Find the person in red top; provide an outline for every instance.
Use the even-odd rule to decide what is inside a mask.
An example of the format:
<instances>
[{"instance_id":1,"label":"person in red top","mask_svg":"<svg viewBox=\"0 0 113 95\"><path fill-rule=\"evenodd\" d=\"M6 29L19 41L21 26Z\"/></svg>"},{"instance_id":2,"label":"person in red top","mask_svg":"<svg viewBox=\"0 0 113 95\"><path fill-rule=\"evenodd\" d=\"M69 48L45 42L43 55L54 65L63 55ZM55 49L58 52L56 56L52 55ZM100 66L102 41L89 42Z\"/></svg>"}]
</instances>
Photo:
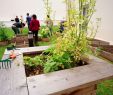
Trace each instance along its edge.
<instances>
[{"instance_id":1,"label":"person in red top","mask_svg":"<svg viewBox=\"0 0 113 95\"><path fill-rule=\"evenodd\" d=\"M40 23L38 19L37 21L37 16L34 14L32 17L32 19L30 23L30 32L31 30L33 34L35 39L35 44L38 40L38 32L40 28Z\"/></svg>"}]
</instances>

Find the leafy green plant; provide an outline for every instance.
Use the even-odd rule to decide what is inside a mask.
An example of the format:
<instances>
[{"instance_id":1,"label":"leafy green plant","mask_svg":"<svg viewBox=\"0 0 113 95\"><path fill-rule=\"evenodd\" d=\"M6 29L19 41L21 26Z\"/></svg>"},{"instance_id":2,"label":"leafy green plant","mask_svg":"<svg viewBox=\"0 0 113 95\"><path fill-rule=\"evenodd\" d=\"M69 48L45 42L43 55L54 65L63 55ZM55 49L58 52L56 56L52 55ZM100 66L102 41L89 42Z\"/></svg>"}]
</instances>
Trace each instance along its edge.
<instances>
[{"instance_id":1,"label":"leafy green plant","mask_svg":"<svg viewBox=\"0 0 113 95\"><path fill-rule=\"evenodd\" d=\"M6 28L4 24L2 23L0 23L0 40L3 41L9 40L9 37L6 31Z\"/></svg>"},{"instance_id":2,"label":"leafy green plant","mask_svg":"<svg viewBox=\"0 0 113 95\"><path fill-rule=\"evenodd\" d=\"M57 70L59 65L57 64L62 64L64 67L64 69L69 68L75 66L77 66L80 61L84 59L82 58L88 57L87 54L90 50L89 46L88 45L88 39L87 41L88 34L87 36L89 27L88 25L92 16L95 11L94 7L95 5L95 0L78 0L79 3L79 8L76 8L76 6L78 7L76 4L76 0L65 0L65 2L67 6L67 20L66 24L67 28L64 31L63 35L57 38L57 41L54 47L54 48L48 50L54 50L49 52L51 52L50 58L48 58L46 70L46 72L49 72L50 69L50 72L54 70ZM53 69L52 66L55 67L57 68L55 69ZM85 7L88 6L87 8ZM47 68L48 66L48 70Z\"/></svg>"},{"instance_id":3,"label":"leafy green plant","mask_svg":"<svg viewBox=\"0 0 113 95\"><path fill-rule=\"evenodd\" d=\"M44 66L44 72L46 73L59 70L71 68L72 67L72 63L71 58L68 53L65 52L64 54L60 55L53 55L48 57L47 60L47 61Z\"/></svg>"},{"instance_id":4,"label":"leafy green plant","mask_svg":"<svg viewBox=\"0 0 113 95\"><path fill-rule=\"evenodd\" d=\"M67 26L63 33L57 39L55 44L47 50L43 52L47 57L46 56L46 61L43 60L43 61L40 60L37 62L37 59L36 62L33 57L32 61L30 58L29 64L33 63L32 64L40 62L45 63L46 64L43 64L45 74L46 73L51 72L59 70L66 69L76 66L78 66L80 61L88 57L87 54L90 50L88 43L89 43L87 39L88 35L89 27L89 23L92 16L95 11L94 7L95 5L95 0L65 0L65 1L67 8L67 17L66 26ZM91 31L91 34L96 33L93 31ZM80 3L75 3L78 1ZM94 35L93 36L94 38Z\"/></svg>"},{"instance_id":5,"label":"leafy green plant","mask_svg":"<svg viewBox=\"0 0 113 95\"><path fill-rule=\"evenodd\" d=\"M41 66L43 66L43 63L40 56L37 56L33 58L29 57L24 57L25 65L29 66L30 67L36 67L40 65Z\"/></svg>"},{"instance_id":6,"label":"leafy green plant","mask_svg":"<svg viewBox=\"0 0 113 95\"><path fill-rule=\"evenodd\" d=\"M47 28L43 28L40 33L42 37L42 38L46 38L49 37L49 29Z\"/></svg>"},{"instance_id":7,"label":"leafy green plant","mask_svg":"<svg viewBox=\"0 0 113 95\"><path fill-rule=\"evenodd\" d=\"M49 62L48 60L44 66L44 73L53 72L54 71L58 71L61 65L62 67L62 64L60 63L49 60Z\"/></svg>"}]
</instances>

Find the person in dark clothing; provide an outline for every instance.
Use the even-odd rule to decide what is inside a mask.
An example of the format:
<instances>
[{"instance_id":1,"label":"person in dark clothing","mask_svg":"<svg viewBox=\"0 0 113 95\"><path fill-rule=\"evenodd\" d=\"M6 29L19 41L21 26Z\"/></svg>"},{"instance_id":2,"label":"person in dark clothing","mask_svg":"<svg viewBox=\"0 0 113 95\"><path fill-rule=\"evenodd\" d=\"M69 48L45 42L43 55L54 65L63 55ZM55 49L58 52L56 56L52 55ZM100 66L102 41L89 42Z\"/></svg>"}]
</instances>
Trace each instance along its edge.
<instances>
[{"instance_id":1,"label":"person in dark clothing","mask_svg":"<svg viewBox=\"0 0 113 95\"><path fill-rule=\"evenodd\" d=\"M26 21L28 26L29 31L30 30L30 26L31 18L29 15L29 13L27 13Z\"/></svg>"},{"instance_id":2,"label":"person in dark clothing","mask_svg":"<svg viewBox=\"0 0 113 95\"><path fill-rule=\"evenodd\" d=\"M18 23L14 23L12 27L13 32L14 30L15 35L19 34L20 32L18 27Z\"/></svg>"},{"instance_id":3,"label":"person in dark clothing","mask_svg":"<svg viewBox=\"0 0 113 95\"><path fill-rule=\"evenodd\" d=\"M30 32L31 30L34 36L35 44L38 40L38 32L40 28L40 23L38 19L37 21L37 16L34 14L32 17L32 19L30 23Z\"/></svg>"},{"instance_id":4,"label":"person in dark clothing","mask_svg":"<svg viewBox=\"0 0 113 95\"><path fill-rule=\"evenodd\" d=\"M15 35L20 34L20 29L18 29L22 27L22 26L18 17L19 16L16 16L15 21L15 22L12 26L12 30L14 31Z\"/></svg>"},{"instance_id":5,"label":"person in dark clothing","mask_svg":"<svg viewBox=\"0 0 113 95\"><path fill-rule=\"evenodd\" d=\"M19 23L20 22L18 16L16 16L15 21L15 22Z\"/></svg>"},{"instance_id":6,"label":"person in dark clothing","mask_svg":"<svg viewBox=\"0 0 113 95\"><path fill-rule=\"evenodd\" d=\"M64 30L64 25L65 21L61 21L60 24L60 32L61 34Z\"/></svg>"}]
</instances>

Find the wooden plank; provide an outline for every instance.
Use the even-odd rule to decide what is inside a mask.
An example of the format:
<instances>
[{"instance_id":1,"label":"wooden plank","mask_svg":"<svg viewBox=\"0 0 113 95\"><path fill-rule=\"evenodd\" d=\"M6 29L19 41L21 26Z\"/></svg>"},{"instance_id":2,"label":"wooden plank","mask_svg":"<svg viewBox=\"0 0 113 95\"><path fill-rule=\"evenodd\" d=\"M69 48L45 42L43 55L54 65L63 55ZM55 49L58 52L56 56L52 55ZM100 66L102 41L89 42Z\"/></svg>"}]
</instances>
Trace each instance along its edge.
<instances>
[{"instance_id":1,"label":"wooden plank","mask_svg":"<svg viewBox=\"0 0 113 95\"><path fill-rule=\"evenodd\" d=\"M17 50L15 51L23 54L24 53L34 52L46 50L46 49L50 47L48 46L39 46L35 47L28 47L20 48L16 48ZM11 52L6 50L6 53L4 54L9 54Z\"/></svg>"},{"instance_id":2,"label":"wooden plank","mask_svg":"<svg viewBox=\"0 0 113 95\"><path fill-rule=\"evenodd\" d=\"M100 47L101 46L105 46L111 44L109 42L96 39L88 39L90 43L91 46L96 46Z\"/></svg>"},{"instance_id":3,"label":"wooden plank","mask_svg":"<svg viewBox=\"0 0 113 95\"><path fill-rule=\"evenodd\" d=\"M28 54L27 55L32 52L32 53L37 52L43 51L47 49L48 48L50 47L48 46L39 46L35 47L28 47L20 48L16 48L15 52L21 54L26 54L24 55ZM11 52L6 50L5 53L7 55Z\"/></svg>"},{"instance_id":4,"label":"wooden plank","mask_svg":"<svg viewBox=\"0 0 113 95\"><path fill-rule=\"evenodd\" d=\"M59 95L72 92L76 90L88 87L92 85L94 85L104 80L108 79L113 78L113 65L112 65L108 63L107 62L95 57L91 56L90 58L91 58L89 62L91 63L91 64L84 66L74 68L60 71L50 73L46 74L38 75L32 77L28 77L27 79L28 81L29 95Z\"/></svg>"},{"instance_id":5,"label":"wooden plank","mask_svg":"<svg viewBox=\"0 0 113 95\"><path fill-rule=\"evenodd\" d=\"M0 95L28 95L28 92L26 80L25 72L23 64L23 60L21 59L23 59L23 55L19 55L12 63L12 65L11 69L4 69L0 70ZM3 58L4 59L9 55L7 54L9 53L5 52L6 56L5 54Z\"/></svg>"},{"instance_id":6,"label":"wooden plank","mask_svg":"<svg viewBox=\"0 0 113 95\"><path fill-rule=\"evenodd\" d=\"M113 54L109 52L103 51L102 51L98 54L101 56L112 62L113 62Z\"/></svg>"},{"instance_id":7,"label":"wooden plank","mask_svg":"<svg viewBox=\"0 0 113 95\"><path fill-rule=\"evenodd\" d=\"M21 52L24 53L34 52L46 50L46 49L50 47L48 46L36 46L38 47L33 47L21 48Z\"/></svg>"}]
</instances>

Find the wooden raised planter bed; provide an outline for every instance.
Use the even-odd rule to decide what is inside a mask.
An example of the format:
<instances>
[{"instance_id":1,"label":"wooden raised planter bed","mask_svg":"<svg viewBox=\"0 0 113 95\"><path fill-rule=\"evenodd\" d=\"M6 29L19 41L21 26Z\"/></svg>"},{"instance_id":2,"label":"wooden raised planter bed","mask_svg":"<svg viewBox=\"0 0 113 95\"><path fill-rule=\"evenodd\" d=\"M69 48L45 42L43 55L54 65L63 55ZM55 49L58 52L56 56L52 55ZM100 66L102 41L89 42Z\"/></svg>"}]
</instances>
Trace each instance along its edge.
<instances>
[{"instance_id":1,"label":"wooden raised planter bed","mask_svg":"<svg viewBox=\"0 0 113 95\"><path fill-rule=\"evenodd\" d=\"M6 46L8 43L8 41L0 41L0 46Z\"/></svg>"},{"instance_id":2,"label":"wooden raised planter bed","mask_svg":"<svg viewBox=\"0 0 113 95\"><path fill-rule=\"evenodd\" d=\"M111 44L109 42L96 39L88 39L89 42L91 46L97 47L105 45L103 46L108 45Z\"/></svg>"},{"instance_id":3,"label":"wooden raised planter bed","mask_svg":"<svg viewBox=\"0 0 113 95\"><path fill-rule=\"evenodd\" d=\"M49 38L42 38L41 41L45 42L49 42Z\"/></svg>"},{"instance_id":4,"label":"wooden raised planter bed","mask_svg":"<svg viewBox=\"0 0 113 95\"><path fill-rule=\"evenodd\" d=\"M102 81L106 80L107 79L113 79L113 65L103 60L93 56L90 56L90 60L87 62L90 63L90 64L83 66L63 70L45 74L38 75L26 78L25 73L25 69L23 65L23 55L27 53L28 54L30 54L32 52L37 52L37 53L44 50L48 48L48 46L42 46L38 47L22 48L20 48L17 50L14 51L18 53L21 55L18 55L16 59L13 61L11 69L4 70L0 70L0 77L1 75L0 82L0 95L96 95L96 85ZM6 50L5 53L4 58L6 58L10 52ZM108 93L109 95L109 92Z\"/></svg>"},{"instance_id":5,"label":"wooden raised planter bed","mask_svg":"<svg viewBox=\"0 0 113 95\"><path fill-rule=\"evenodd\" d=\"M101 48L101 50L99 54L100 56L108 60L113 62L113 45L110 45L109 42L104 41L95 39L91 40L90 38L89 40L91 44L90 44L94 50L97 48Z\"/></svg>"},{"instance_id":6,"label":"wooden raised planter bed","mask_svg":"<svg viewBox=\"0 0 113 95\"><path fill-rule=\"evenodd\" d=\"M26 35L18 35L10 41L12 42L10 43L15 43L17 48L24 47L28 47L28 36Z\"/></svg>"},{"instance_id":7,"label":"wooden raised planter bed","mask_svg":"<svg viewBox=\"0 0 113 95\"><path fill-rule=\"evenodd\" d=\"M93 56L90 56L90 60L88 61L89 65L82 66L69 69L53 72L51 73L38 75L30 77L27 77L27 81L29 93L29 95L96 95L96 85L100 82L104 80L113 78L113 65L107 63L107 62ZM23 54L41 51L47 49L47 47L40 47L44 49L36 49L36 46L33 50L29 48L30 52L23 50ZM40 48L39 46L38 48Z\"/></svg>"},{"instance_id":8,"label":"wooden raised planter bed","mask_svg":"<svg viewBox=\"0 0 113 95\"><path fill-rule=\"evenodd\" d=\"M112 62L113 62L113 45L102 45L98 48L101 48L101 50L99 54L100 56ZM96 49L97 48L99 47L92 47Z\"/></svg>"}]
</instances>

